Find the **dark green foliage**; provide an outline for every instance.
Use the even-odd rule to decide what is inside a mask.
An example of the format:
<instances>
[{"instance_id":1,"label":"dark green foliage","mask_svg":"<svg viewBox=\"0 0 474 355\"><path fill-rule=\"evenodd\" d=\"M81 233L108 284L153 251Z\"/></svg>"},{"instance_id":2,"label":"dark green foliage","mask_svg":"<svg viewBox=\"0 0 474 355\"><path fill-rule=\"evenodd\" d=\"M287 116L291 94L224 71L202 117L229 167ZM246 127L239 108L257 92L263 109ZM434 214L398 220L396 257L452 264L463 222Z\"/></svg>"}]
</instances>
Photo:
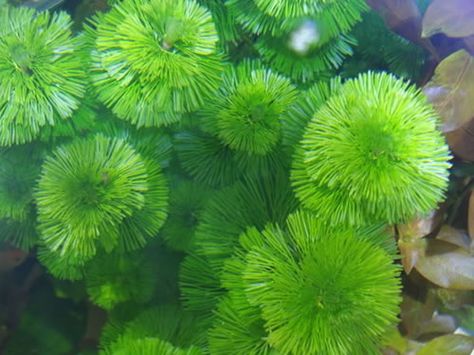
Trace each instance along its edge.
<instances>
[{"instance_id":1,"label":"dark green foliage","mask_svg":"<svg viewBox=\"0 0 474 355\"><path fill-rule=\"evenodd\" d=\"M352 34L357 41L358 45L354 50L354 57L347 60L343 67L342 73L346 77L356 76L359 72L369 70L387 70L401 77L413 80L419 79L422 73L422 69L427 59L427 55L425 50L400 36L390 31L386 26L378 14L371 12L364 15L363 21L355 26Z\"/></svg>"},{"instance_id":2,"label":"dark green foliage","mask_svg":"<svg viewBox=\"0 0 474 355\"><path fill-rule=\"evenodd\" d=\"M185 172L199 182L210 186L217 187L228 185L234 183L241 176L242 172L236 163L235 153L228 147L220 142L220 140L212 135L201 132L188 132L184 131L175 135L175 147L181 165Z\"/></svg>"},{"instance_id":3,"label":"dark green foliage","mask_svg":"<svg viewBox=\"0 0 474 355\"><path fill-rule=\"evenodd\" d=\"M361 21L361 13L367 9L365 2L360 0L330 1L285 1L263 0L229 0L228 6L242 26L253 33L262 34L258 40L256 46L264 62L273 69L299 82L309 82L331 74L332 70L337 69L342 63L345 57L352 54L351 46L355 43L347 34L357 22Z\"/></svg>"},{"instance_id":4,"label":"dark green foliage","mask_svg":"<svg viewBox=\"0 0 474 355\"><path fill-rule=\"evenodd\" d=\"M175 305L168 304L158 307L150 308L145 310L132 320L128 322L109 324L107 328L107 336L108 342L102 344L107 355L113 349L113 353L130 349L140 349L144 346L143 350L137 350L141 354L148 354L147 350L152 354L200 354L202 353L195 344L199 343L199 339L203 330L200 326L195 317L190 313L185 312ZM135 341L139 339L147 340L155 339L147 345L139 344ZM154 351L165 351L163 352L152 352Z\"/></svg>"},{"instance_id":5,"label":"dark green foliage","mask_svg":"<svg viewBox=\"0 0 474 355\"><path fill-rule=\"evenodd\" d=\"M177 181L174 186L171 186L169 215L161 233L167 245L174 250L183 251L192 251L194 247L194 236L197 225L205 206L210 194L210 190L199 184L186 180L182 180L176 179Z\"/></svg>"},{"instance_id":6,"label":"dark green foliage","mask_svg":"<svg viewBox=\"0 0 474 355\"><path fill-rule=\"evenodd\" d=\"M305 91L300 93L300 95L297 101L288 111L283 117L282 123L283 131L283 142L284 146L292 150L299 143L303 136L304 130L316 111L320 108L331 95L335 94L341 85L341 80L338 76L328 81L324 81L318 82Z\"/></svg>"},{"instance_id":7,"label":"dark green foliage","mask_svg":"<svg viewBox=\"0 0 474 355\"><path fill-rule=\"evenodd\" d=\"M110 310L118 304L128 301L133 301L139 303L144 303L150 300L155 290L158 280L155 274L156 268L154 260L150 257L150 253L133 252L124 254L120 253L115 253L99 255L92 260L87 266L85 273L85 284L91 301L105 309Z\"/></svg>"},{"instance_id":8,"label":"dark green foliage","mask_svg":"<svg viewBox=\"0 0 474 355\"><path fill-rule=\"evenodd\" d=\"M158 338L127 338L123 337L107 349L100 353L106 355L126 355L130 354L153 355L157 354L178 355L201 355L202 353L198 348L194 347L185 350L180 348L175 347L171 344Z\"/></svg>"},{"instance_id":9,"label":"dark green foliage","mask_svg":"<svg viewBox=\"0 0 474 355\"><path fill-rule=\"evenodd\" d=\"M293 29L289 35L279 38L264 36L257 42L257 48L264 61L273 69L299 82L305 83L324 78L329 78L335 69L339 68L343 62L345 57L352 54L351 46L355 43L351 37L342 35L326 43L320 45L316 45L317 39L309 43L303 48L298 47L294 48L292 42L297 40L291 37L298 37L298 32L302 32L306 31L311 32L314 25L310 22L306 22Z\"/></svg>"},{"instance_id":10,"label":"dark green foliage","mask_svg":"<svg viewBox=\"0 0 474 355\"><path fill-rule=\"evenodd\" d=\"M235 295L231 294L222 298L218 305L216 312L215 326L209 332L209 346L211 354L227 354L244 355L248 354L263 355L275 353L275 352L266 341L266 334L263 321L259 316L260 312L259 308L251 305L246 300L244 295Z\"/></svg>"},{"instance_id":11,"label":"dark green foliage","mask_svg":"<svg viewBox=\"0 0 474 355\"><path fill-rule=\"evenodd\" d=\"M38 144L29 144L31 145L18 146L7 148L3 148L0 152L0 239L8 242L24 250L28 250L34 245L37 240L36 226L36 214L33 204L33 191L35 184L40 172L41 156L43 147Z\"/></svg>"},{"instance_id":12,"label":"dark green foliage","mask_svg":"<svg viewBox=\"0 0 474 355\"><path fill-rule=\"evenodd\" d=\"M297 204L285 173L280 171L271 176L246 179L231 187L222 190L211 199L203 212L201 221L197 228L195 240L197 248L196 252L209 258L209 262L215 267L220 268L225 259L230 256L238 240L238 236L249 226L256 226L262 229L267 222L283 222L289 214L296 208ZM226 206L232 206L231 210Z\"/></svg>"},{"instance_id":13,"label":"dark green foliage","mask_svg":"<svg viewBox=\"0 0 474 355\"><path fill-rule=\"evenodd\" d=\"M282 1L272 0L230 0L227 5L235 15L237 20L247 29L255 33L267 33L280 34L285 31L294 26L294 24L305 19L311 19L317 22L318 26L321 26L321 31L327 39L337 36L339 33L349 31L353 25L359 21L361 12L366 10L367 6L363 0L324 1L306 0L300 1L286 0Z\"/></svg>"},{"instance_id":14,"label":"dark green foliage","mask_svg":"<svg viewBox=\"0 0 474 355\"><path fill-rule=\"evenodd\" d=\"M35 10L23 8L18 9L7 6L0 8L0 85L2 89L0 93L0 145L7 146L29 142L36 138L39 134L41 127L48 125L52 126L71 116L74 110L78 108L85 89L84 83L85 79L81 57L77 55L79 42L71 34L71 21L68 15L62 12L54 14L44 12L33 17Z\"/></svg>"},{"instance_id":15,"label":"dark green foliage","mask_svg":"<svg viewBox=\"0 0 474 355\"><path fill-rule=\"evenodd\" d=\"M211 317L219 296L223 294L224 290L221 286L218 274L209 262L206 257L197 255L189 255L182 261L179 278L180 289L184 306L187 310L195 312L204 319Z\"/></svg>"}]
</instances>

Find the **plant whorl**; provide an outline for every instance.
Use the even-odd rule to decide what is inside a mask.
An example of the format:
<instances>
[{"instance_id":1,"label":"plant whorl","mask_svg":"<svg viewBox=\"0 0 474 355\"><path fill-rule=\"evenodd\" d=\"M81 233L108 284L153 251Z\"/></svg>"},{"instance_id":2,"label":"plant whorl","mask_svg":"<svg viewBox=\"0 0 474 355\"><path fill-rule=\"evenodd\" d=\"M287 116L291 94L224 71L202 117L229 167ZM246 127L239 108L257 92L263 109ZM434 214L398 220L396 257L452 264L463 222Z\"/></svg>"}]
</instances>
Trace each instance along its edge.
<instances>
[{"instance_id":1,"label":"plant whorl","mask_svg":"<svg viewBox=\"0 0 474 355\"><path fill-rule=\"evenodd\" d=\"M271 224L261 233L254 229L247 231L252 235L240 237L247 239L248 251L245 260L246 266L242 275L248 300L252 305L259 306L268 332L267 342L283 354L375 354L378 341L386 328L397 321L400 299L399 267L393 263L392 255L372 241L373 235L366 236L364 231L344 230L330 231L315 215L299 212L289 216L286 230Z\"/></svg>"},{"instance_id":2,"label":"plant whorl","mask_svg":"<svg viewBox=\"0 0 474 355\"><path fill-rule=\"evenodd\" d=\"M7 146L29 142L38 136L42 126L54 125L63 119L69 118L78 107L85 90L85 81L82 58L77 52L79 43L72 35L70 16L63 12L55 13L43 12L37 13L32 9L5 6L0 8L0 88L0 145Z\"/></svg>"},{"instance_id":3,"label":"plant whorl","mask_svg":"<svg viewBox=\"0 0 474 355\"><path fill-rule=\"evenodd\" d=\"M262 67L257 63L247 62L234 69L230 69L226 74L224 82L214 100L201 111L203 118L203 128L218 136L221 141L232 149L254 155L265 155L275 148L281 137L281 117L295 100L297 95L296 89L289 80Z\"/></svg>"},{"instance_id":4,"label":"plant whorl","mask_svg":"<svg viewBox=\"0 0 474 355\"><path fill-rule=\"evenodd\" d=\"M138 126L158 126L167 125L179 120L182 113L193 111L199 108L207 97L215 91L219 85L222 66L216 45L218 38L211 15L208 11L192 0L126 0L117 4L106 14L97 17L94 21L95 29L88 29L92 46L92 80L98 88L98 97L119 117L129 121Z\"/></svg>"},{"instance_id":5,"label":"plant whorl","mask_svg":"<svg viewBox=\"0 0 474 355\"><path fill-rule=\"evenodd\" d=\"M131 216L145 206L145 195L149 187L146 164L140 155L124 140L107 138L101 135L97 135L90 138L77 140L68 145L57 148L54 153L45 160L35 195L38 211L39 227L41 239L48 248L68 255L69 258L75 257L81 260L89 259L95 255L97 246L101 244L107 251L113 249L118 244L120 223L127 217Z\"/></svg>"},{"instance_id":6,"label":"plant whorl","mask_svg":"<svg viewBox=\"0 0 474 355\"><path fill-rule=\"evenodd\" d=\"M431 210L442 200L447 186L450 154L441 134L437 129L437 115L419 90L389 74L369 72L349 81L318 110L306 129L302 142L295 155L292 177L296 193L303 204L333 223L361 225L379 222L396 223Z\"/></svg>"}]
</instances>

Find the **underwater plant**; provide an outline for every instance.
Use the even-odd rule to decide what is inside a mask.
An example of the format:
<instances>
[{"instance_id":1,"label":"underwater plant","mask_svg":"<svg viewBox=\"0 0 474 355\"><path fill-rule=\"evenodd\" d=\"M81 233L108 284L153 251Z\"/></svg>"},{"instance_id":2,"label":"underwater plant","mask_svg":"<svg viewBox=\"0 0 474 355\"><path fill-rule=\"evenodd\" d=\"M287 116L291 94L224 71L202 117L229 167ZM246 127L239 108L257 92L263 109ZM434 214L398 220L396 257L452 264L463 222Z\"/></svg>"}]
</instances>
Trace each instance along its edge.
<instances>
[{"instance_id":1,"label":"underwater plant","mask_svg":"<svg viewBox=\"0 0 474 355\"><path fill-rule=\"evenodd\" d=\"M473 293L472 216L474 176L471 123L454 116L462 110L466 119L474 113L469 100L473 70L471 29L465 38L449 32L447 22L430 24L436 34L427 36L424 13L433 16L440 0L389 1L353 0L0 0L0 354L274 355L347 355L423 353L451 342L474 349L474 338L456 333L472 334ZM446 134L446 121L455 122L459 128ZM447 145L467 150L462 157Z\"/></svg>"},{"instance_id":2,"label":"underwater plant","mask_svg":"<svg viewBox=\"0 0 474 355\"><path fill-rule=\"evenodd\" d=\"M97 252L98 247L110 251L121 245L128 249L143 245L147 236L152 236L161 226L166 218L167 202L167 187L158 165L148 163L123 139L111 139L99 134L90 138L75 141L69 145L59 147L52 156L47 157L43 166L35 197L38 207L39 228L42 242L53 251L57 251L71 259L79 262L91 259Z\"/></svg>"},{"instance_id":3,"label":"underwater plant","mask_svg":"<svg viewBox=\"0 0 474 355\"><path fill-rule=\"evenodd\" d=\"M0 87L0 146L8 146L29 142L36 138L43 126L52 126L70 117L80 104L80 100L84 96L86 79L81 58L78 54L80 44L77 38L73 38L71 28L72 22L69 16L64 12L53 14L45 12L36 15L33 9L5 7L0 7Z\"/></svg>"},{"instance_id":4,"label":"underwater plant","mask_svg":"<svg viewBox=\"0 0 474 355\"><path fill-rule=\"evenodd\" d=\"M419 90L389 74L368 72L346 82L316 113L306 128L302 141L295 154L292 176L296 194L303 204L331 223L362 225L377 222L399 223L416 216L426 214L442 200L447 187L450 155L441 133L437 130L438 116Z\"/></svg>"},{"instance_id":5,"label":"underwater plant","mask_svg":"<svg viewBox=\"0 0 474 355\"><path fill-rule=\"evenodd\" d=\"M221 87L212 103L208 105L200 112L202 116L202 126L204 130L214 134L227 146L232 150L244 152L250 155L264 155L275 148L280 138L281 132L281 117L296 98L296 90L289 80L262 68L258 63L246 62L235 69L231 68L225 76Z\"/></svg>"},{"instance_id":6,"label":"underwater plant","mask_svg":"<svg viewBox=\"0 0 474 355\"><path fill-rule=\"evenodd\" d=\"M218 38L210 13L194 1L180 0L176 1L168 0L133 0L117 3L108 13L97 16L92 23L93 28L89 32L92 64L91 73L92 80L97 89L98 98L108 106L120 118L131 122L139 127L162 126L178 121L183 113L194 111L203 105L205 98L212 94L218 87L222 68L221 59L216 45Z\"/></svg>"},{"instance_id":7,"label":"underwater plant","mask_svg":"<svg viewBox=\"0 0 474 355\"><path fill-rule=\"evenodd\" d=\"M393 262L393 256L375 244L361 231L328 230L319 226L317 217L303 213L297 213L289 217L287 231L273 225L259 233L255 230L248 232L247 239L257 238L245 257L246 266L242 274L247 298L250 303L259 306L268 332L267 341L282 353L302 353L361 354L376 353L377 340L384 332L387 326L396 322L399 302L400 283L397 277L399 269Z\"/></svg>"}]
</instances>

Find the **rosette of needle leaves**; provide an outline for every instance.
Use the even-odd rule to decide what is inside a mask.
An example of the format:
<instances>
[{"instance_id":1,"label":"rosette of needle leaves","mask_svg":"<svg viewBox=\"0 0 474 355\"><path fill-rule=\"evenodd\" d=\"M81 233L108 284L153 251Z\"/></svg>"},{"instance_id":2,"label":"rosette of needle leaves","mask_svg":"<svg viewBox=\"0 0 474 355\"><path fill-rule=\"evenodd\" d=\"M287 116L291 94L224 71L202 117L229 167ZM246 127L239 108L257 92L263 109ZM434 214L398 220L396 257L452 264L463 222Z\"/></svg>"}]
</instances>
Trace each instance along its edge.
<instances>
[{"instance_id":1,"label":"rosette of needle leaves","mask_svg":"<svg viewBox=\"0 0 474 355\"><path fill-rule=\"evenodd\" d=\"M41 127L48 125L53 125L62 119L69 118L78 106L85 88L81 57L77 55L78 41L72 37L71 28L71 21L68 15L62 12L52 14L48 12L37 13L32 9L5 6L0 8L0 85L2 89L0 93L0 145L7 146L14 144L21 144L31 141L38 136Z\"/></svg>"},{"instance_id":2,"label":"rosette of needle leaves","mask_svg":"<svg viewBox=\"0 0 474 355\"><path fill-rule=\"evenodd\" d=\"M323 42L319 37L317 24L309 19L301 22L286 33L278 37L267 35L261 36L256 43L256 47L261 56L263 61L273 70L289 77L298 82L305 83L331 77L334 71L340 67L346 57L352 54L352 47L355 43L351 36L344 34L339 35L327 41Z\"/></svg>"},{"instance_id":3,"label":"rosette of needle leaves","mask_svg":"<svg viewBox=\"0 0 474 355\"><path fill-rule=\"evenodd\" d=\"M40 243L36 253L36 255L39 261L48 271L51 275L60 280L68 280L73 281L82 280L84 276L84 269L86 262L81 259L79 259L73 255L61 253L60 251L54 251L45 246L44 243Z\"/></svg>"},{"instance_id":4,"label":"rosette of needle leaves","mask_svg":"<svg viewBox=\"0 0 474 355\"><path fill-rule=\"evenodd\" d=\"M387 327L396 323L400 300L399 266L394 264L392 255L372 241L372 237L350 230L331 230L323 225L317 217L306 213L297 213L289 217L286 231L275 225L268 225L262 233L253 230L245 238L254 239L245 259L246 266L242 276L249 303L260 307L268 334L267 341L280 352L298 354L377 354L377 343Z\"/></svg>"},{"instance_id":5,"label":"rosette of needle leaves","mask_svg":"<svg viewBox=\"0 0 474 355\"><path fill-rule=\"evenodd\" d=\"M256 226L262 229L266 223L272 222L281 223L285 221L287 216L298 206L285 171L278 171L273 175L251 178L244 178L241 182L220 191L210 199L203 213L195 234L196 253L206 256L213 267L217 270L221 268L225 259L231 255L241 233L249 226Z\"/></svg>"},{"instance_id":6,"label":"rosette of needle leaves","mask_svg":"<svg viewBox=\"0 0 474 355\"><path fill-rule=\"evenodd\" d=\"M304 205L318 213L320 217L333 223L362 225L376 222L397 223L432 209L442 200L447 186L450 154L441 134L437 129L437 115L419 90L389 74L369 72L347 82L317 112L307 127L301 145L294 158L293 182L297 196Z\"/></svg>"},{"instance_id":7,"label":"rosette of needle leaves","mask_svg":"<svg viewBox=\"0 0 474 355\"><path fill-rule=\"evenodd\" d=\"M73 114L69 120L63 120L58 122L53 126L45 126L40 131L40 140L46 143L59 143L70 140L72 138L79 136L83 136L92 131L96 127L97 113L97 106L91 98L86 96L82 101L78 109Z\"/></svg>"},{"instance_id":8,"label":"rosette of needle leaves","mask_svg":"<svg viewBox=\"0 0 474 355\"><path fill-rule=\"evenodd\" d=\"M124 140L108 138L101 135L97 135L86 139L79 139L68 145L60 146L45 160L35 195L38 211L39 228L42 240L49 249L57 251L71 259L82 261L92 258L96 253L97 246L101 246L109 251L116 247L119 239L119 228L122 221L144 207L146 203L145 196L150 187L147 166L141 156Z\"/></svg>"},{"instance_id":9,"label":"rosette of needle leaves","mask_svg":"<svg viewBox=\"0 0 474 355\"><path fill-rule=\"evenodd\" d=\"M211 354L227 354L244 355L251 354L260 355L275 354L276 352L270 346L266 340L267 333L264 327L264 322L260 316L260 311L258 307L250 305L246 299L244 294L230 293L221 299L215 312L214 326L209 330L209 348Z\"/></svg>"},{"instance_id":10,"label":"rosette of needle leaves","mask_svg":"<svg viewBox=\"0 0 474 355\"><path fill-rule=\"evenodd\" d=\"M163 228L161 234L166 244L172 249L180 251L191 251L194 244L194 234L201 214L210 195L210 190L194 182L187 180L181 180L175 179L176 183L170 190L170 202L169 215Z\"/></svg>"},{"instance_id":11,"label":"rosette of needle leaves","mask_svg":"<svg viewBox=\"0 0 474 355\"><path fill-rule=\"evenodd\" d=\"M158 279L155 274L156 270L155 264L150 254L145 252L119 253L114 253L97 255L92 261L87 264L85 275L85 281L87 292L92 302L105 309L110 310L118 304L128 301L133 301L139 303L144 303L150 300L156 287Z\"/></svg>"},{"instance_id":12,"label":"rosette of needle leaves","mask_svg":"<svg viewBox=\"0 0 474 355\"><path fill-rule=\"evenodd\" d=\"M127 120L138 126L158 126L167 125L179 120L180 114L198 109L207 97L215 91L219 84L222 67L220 57L217 53L216 44L218 38L210 13L192 0L126 0L115 5L107 14L100 15L93 21L94 29L89 29L90 34L94 39L94 48L91 53L92 59L92 79L97 88L98 97L120 118Z\"/></svg>"},{"instance_id":13,"label":"rosette of needle leaves","mask_svg":"<svg viewBox=\"0 0 474 355\"><path fill-rule=\"evenodd\" d=\"M256 34L266 33L267 34L280 35L290 28L294 26L295 21L297 22L303 19L309 19L314 20L319 23L322 30L321 33L327 39L332 38L351 29L355 24L361 20L361 13L368 9L365 1L361 0L315 0L301 0L297 1L289 0L229 0L227 4L231 12L239 23L246 29Z\"/></svg>"},{"instance_id":14,"label":"rosette of needle leaves","mask_svg":"<svg viewBox=\"0 0 474 355\"><path fill-rule=\"evenodd\" d=\"M169 167L173 149L170 135L162 129L151 127L147 128L143 127L138 130L128 122L123 120L118 119L108 110L104 108L100 111L101 119L95 126L95 130L100 133L111 138L121 138L132 144L135 149L143 156L158 162L163 169Z\"/></svg>"},{"instance_id":15,"label":"rosette of needle leaves","mask_svg":"<svg viewBox=\"0 0 474 355\"><path fill-rule=\"evenodd\" d=\"M226 145L232 149L252 155L265 155L275 148L281 137L281 117L295 100L298 92L288 79L263 68L257 63L245 62L236 69L232 68L226 73L223 84L213 100L201 111L202 117L202 125L205 130L214 134Z\"/></svg>"}]
</instances>

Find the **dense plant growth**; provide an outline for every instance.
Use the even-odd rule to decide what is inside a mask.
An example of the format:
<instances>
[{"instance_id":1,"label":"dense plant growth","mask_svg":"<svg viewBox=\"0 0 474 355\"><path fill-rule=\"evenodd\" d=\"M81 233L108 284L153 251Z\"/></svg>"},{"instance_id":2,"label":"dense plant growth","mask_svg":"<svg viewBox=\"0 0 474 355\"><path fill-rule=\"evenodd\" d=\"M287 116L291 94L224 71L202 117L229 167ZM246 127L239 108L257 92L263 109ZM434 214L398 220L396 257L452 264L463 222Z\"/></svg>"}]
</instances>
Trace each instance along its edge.
<instances>
[{"instance_id":1,"label":"dense plant growth","mask_svg":"<svg viewBox=\"0 0 474 355\"><path fill-rule=\"evenodd\" d=\"M441 353L453 343L468 354L474 347L473 318L474 265L469 235L474 235L474 199L470 197L474 177L471 129L474 105L463 97L474 93L473 31L450 36L448 12L438 1L401 1L395 6L389 1L339 0L172 0L46 1L0 1L0 296L0 353L19 354L314 354ZM469 223L464 213L469 198Z\"/></svg>"}]
</instances>

